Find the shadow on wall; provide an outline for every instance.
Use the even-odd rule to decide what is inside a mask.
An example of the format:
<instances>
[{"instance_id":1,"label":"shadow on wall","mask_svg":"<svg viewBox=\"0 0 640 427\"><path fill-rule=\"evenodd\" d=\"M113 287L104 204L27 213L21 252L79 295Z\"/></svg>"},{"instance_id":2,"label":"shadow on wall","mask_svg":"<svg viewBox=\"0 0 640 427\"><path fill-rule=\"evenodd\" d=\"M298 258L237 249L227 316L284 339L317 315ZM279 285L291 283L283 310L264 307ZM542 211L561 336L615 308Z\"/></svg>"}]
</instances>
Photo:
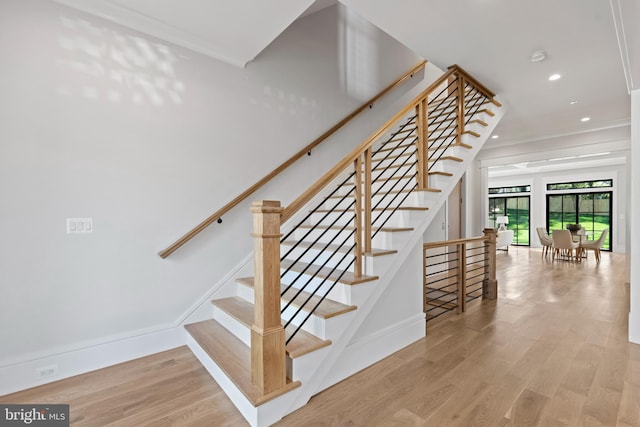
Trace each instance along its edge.
<instances>
[{"instance_id":1,"label":"shadow on wall","mask_svg":"<svg viewBox=\"0 0 640 427\"><path fill-rule=\"evenodd\" d=\"M60 15L60 31L58 37L58 44L61 49L61 54L55 65L65 72L65 81L59 83L57 91L60 96L79 96L89 100L106 100L116 103L131 103L135 105L149 105L159 107L169 104L182 105L185 85L176 75L175 66L178 59L169 46L155 42L151 42L138 35L125 35L113 29L98 25L83 18Z\"/></svg>"}]
</instances>

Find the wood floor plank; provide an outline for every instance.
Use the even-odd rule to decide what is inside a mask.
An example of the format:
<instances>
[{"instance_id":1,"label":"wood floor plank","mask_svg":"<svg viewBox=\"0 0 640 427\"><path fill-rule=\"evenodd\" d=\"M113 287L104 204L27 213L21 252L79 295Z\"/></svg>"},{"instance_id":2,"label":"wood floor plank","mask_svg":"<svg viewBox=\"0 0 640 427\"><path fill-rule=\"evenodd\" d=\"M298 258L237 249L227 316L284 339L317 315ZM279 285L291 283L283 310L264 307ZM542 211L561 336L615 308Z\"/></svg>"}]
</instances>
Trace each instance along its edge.
<instances>
[{"instance_id":1,"label":"wood floor plank","mask_svg":"<svg viewBox=\"0 0 640 427\"><path fill-rule=\"evenodd\" d=\"M619 426L633 426L635 427L640 426L640 386L632 383L624 382L619 409L617 416L616 425Z\"/></svg>"},{"instance_id":2,"label":"wood floor plank","mask_svg":"<svg viewBox=\"0 0 640 427\"><path fill-rule=\"evenodd\" d=\"M470 303L467 314L450 316L435 321L427 330L427 336L374 365L314 396L308 404L279 422L279 426L462 426L479 425L488 427L526 425L553 426L640 426L640 345L627 343L629 300L626 255L605 253L598 265L592 257L583 263L552 262L541 256L540 250L513 247L497 256L498 300ZM69 403L74 426L242 426L246 424L237 410L185 346L173 350L0 398L3 403L43 402L48 403Z\"/></svg>"},{"instance_id":3,"label":"wood floor plank","mask_svg":"<svg viewBox=\"0 0 640 427\"><path fill-rule=\"evenodd\" d=\"M519 396L506 417L509 421L508 425L519 426L534 426L538 425L543 409L548 402L549 398L528 389L525 389Z\"/></svg>"},{"instance_id":4,"label":"wood floor plank","mask_svg":"<svg viewBox=\"0 0 640 427\"><path fill-rule=\"evenodd\" d=\"M544 426L574 426L579 425L579 421L584 403L586 400L586 396L560 386L542 411L540 424Z\"/></svg>"}]
</instances>

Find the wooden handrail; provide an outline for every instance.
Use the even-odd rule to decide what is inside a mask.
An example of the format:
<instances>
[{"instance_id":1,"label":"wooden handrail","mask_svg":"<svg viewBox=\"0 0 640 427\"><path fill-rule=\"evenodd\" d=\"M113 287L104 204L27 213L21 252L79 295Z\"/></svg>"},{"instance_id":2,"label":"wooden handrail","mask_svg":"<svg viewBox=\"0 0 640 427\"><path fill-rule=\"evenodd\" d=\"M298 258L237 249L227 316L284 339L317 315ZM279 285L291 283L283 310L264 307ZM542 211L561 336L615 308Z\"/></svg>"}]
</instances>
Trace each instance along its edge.
<instances>
[{"instance_id":1,"label":"wooden handrail","mask_svg":"<svg viewBox=\"0 0 640 427\"><path fill-rule=\"evenodd\" d=\"M312 150L356 116L389 92L410 78L425 67L426 61L423 60L408 71L372 98L363 104L290 158L217 211L211 215L186 234L165 249L157 254L164 259L170 255L214 222L219 220L224 215L287 168L296 161Z\"/></svg>"},{"instance_id":2,"label":"wooden handrail","mask_svg":"<svg viewBox=\"0 0 640 427\"><path fill-rule=\"evenodd\" d=\"M422 244L424 249L428 249L440 247L456 245L464 243L468 243L479 242L483 241L488 240L488 236L479 236L481 237L468 238L464 238L452 240L435 242L426 243Z\"/></svg>"},{"instance_id":3,"label":"wooden handrail","mask_svg":"<svg viewBox=\"0 0 640 427\"><path fill-rule=\"evenodd\" d=\"M447 68L450 70L453 69L464 75L466 81L471 83L486 96L491 99L495 98L495 94L478 81L472 76L463 69L456 64L455 64Z\"/></svg>"}]
</instances>

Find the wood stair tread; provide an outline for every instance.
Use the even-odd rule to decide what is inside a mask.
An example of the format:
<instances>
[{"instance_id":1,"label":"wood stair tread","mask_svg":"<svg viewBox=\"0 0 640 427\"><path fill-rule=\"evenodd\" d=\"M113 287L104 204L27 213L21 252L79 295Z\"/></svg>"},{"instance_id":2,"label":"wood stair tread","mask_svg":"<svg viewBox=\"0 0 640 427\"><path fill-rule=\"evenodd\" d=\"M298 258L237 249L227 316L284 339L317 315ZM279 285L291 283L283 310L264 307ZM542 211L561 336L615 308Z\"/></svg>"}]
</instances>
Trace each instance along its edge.
<instances>
[{"instance_id":1,"label":"wood stair tread","mask_svg":"<svg viewBox=\"0 0 640 427\"><path fill-rule=\"evenodd\" d=\"M286 260L281 261L281 268L290 268L291 271L298 272L305 271L310 274L314 274L315 272L316 277L322 278L326 278L330 280L336 280L340 283L348 285L354 285L380 279L378 276L371 276L363 275L359 277L355 277L353 272L345 271L343 275L343 270L333 269L329 267L312 266L308 268L309 264L302 262L292 263L294 262L284 259Z\"/></svg>"},{"instance_id":2,"label":"wood stair tread","mask_svg":"<svg viewBox=\"0 0 640 427\"><path fill-rule=\"evenodd\" d=\"M433 163L439 160L449 160L458 162L462 162L464 160L460 158L455 156L443 156L438 159L433 160L429 159L429 163Z\"/></svg>"},{"instance_id":3,"label":"wood stair tread","mask_svg":"<svg viewBox=\"0 0 640 427\"><path fill-rule=\"evenodd\" d=\"M449 177L454 175L453 174L448 172L438 171L432 171L427 173L429 174L427 175L434 175L445 176Z\"/></svg>"},{"instance_id":4,"label":"wood stair tread","mask_svg":"<svg viewBox=\"0 0 640 427\"><path fill-rule=\"evenodd\" d=\"M247 301L239 297L229 297L211 301L215 306L221 309L248 328L250 328L254 322L254 305ZM323 340L301 329L296 334L289 344L286 345L286 351L290 358L296 358L332 344L330 340ZM287 340L295 330L296 326L292 324L284 331Z\"/></svg>"},{"instance_id":5,"label":"wood stair tread","mask_svg":"<svg viewBox=\"0 0 640 427\"><path fill-rule=\"evenodd\" d=\"M404 148L411 146L415 146L415 142L414 142L407 144L403 144L393 147L386 147L386 145L392 141L388 141L388 142L384 144L373 154L373 158L375 159L375 155L379 153L391 151Z\"/></svg>"},{"instance_id":6,"label":"wood stair tread","mask_svg":"<svg viewBox=\"0 0 640 427\"><path fill-rule=\"evenodd\" d=\"M428 149L430 152L442 150L445 150L449 148L453 148L458 147L467 149L471 149L474 147L470 145L465 143L453 143L445 147L439 146L441 147L436 147L432 146Z\"/></svg>"},{"instance_id":7,"label":"wood stair tread","mask_svg":"<svg viewBox=\"0 0 640 427\"><path fill-rule=\"evenodd\" d=\"M311 229L309 228L324 229L340 230L347 231L353 231L355 228L352 226L329 226L322 224L310 225L306 224L302 224L298 228ZM374 229L374 231L391 232L409 231L413 231L413 227L381 227L383 228Z\"/></svg>"},{"instance_id":8,"label":"wood stair tread","mask_svg":"<svg viewBox=\"0 0 640 427\"><path fill-rule=\"evenodd\" d=\"M263 394L260 389L251 382L251 350L239 339L215 320L211 319L187 325L184 327L207 354L229 378L249 401L255 406L259 406L288 392L300 386L300 382L287 379L287 384L280 389L268 394Z\"/></svg>"},{"instance_id":9,"label":"wood stair tread","mask_svg":"<svg viewBox=\"0 0 640 427\"><path fill-rule=\"evenodd\" d=\"M326 298L320 303L320 304L313 314L324 319L328 319L357 309L358 306L348 305ZM281 284L281 298L288 302L291 301L297 291L297 289L290 288L286 293L282 294L288 286L285 284ZM305 291L302 291L291 304L294 307L298 308L311 294ZM254 277L247 277L237 279L238 282L243 284L252 288L254 287ZM311 296L310 302L308 303L308 307L314 307L321 297ZM297 339L297 334L294 340Z\"/></svg>"},{"instance_id":10,"label":"wood stair tread","mask_svg":"<svg viewBox=\"0 0 640 427\"><path fill-rule=\"evenodd\" d=\"M412 211L421 210L419 211L425 210L423 211L429 210L429 207L415 206L399 206L394 209L401 211L402 210L408 210ZM334 212L338 213L347 212L353 212L355 209L318 209L313 212L318 213L325 213ZM384 208L375 208L371 211L377 211L390 210L394 208L390 207L386 209ZM433 173L438 173L437 171ZM447 174L446 172L443 174ZM421 190L416 190L419 191Z\"/></svg>"},{"instance_id":11,"label":"wood stair tread","mask_svg":"<svg viewBox=\"0 0 640 427\"><path fill-rule=\"evenodd\" d=\"M325 248L330 251L344 253L350 251L348 247L331 244L327 245L324 243L317 242L315 243L303 241L300 242L296 241L289 240L281 243L281 244L289 246L293 246L297 244L299 248L300 247L305 249L309 248L313 248L320 249ZM366 255L375 256L379 256L392 254L397 253L397 250L376 249L372 249L371 252L364 254Z\"/></svg>"},{"instance_id":12,"label":"wood stair tread","mask_svg":"<svg viewBox=\"0 0 640 427\"><path fill-rule=\"evenodd\" d=\"M394 169L409 168L410 171L412 169L410 168L415 168L415 162L411 163L403 164L389 164L384 166L380 166L373 168L372 169L373 172L380 171L382 171L390 169ZM399 156L395 158L397 159L404 156ZM380 178L383 179L385 178Z\"/></svg>"},{"instance_id":13,"label":"wood stair tread","mask_svg":"<svg viewBox=\"0 0 640 427\"><path fill-rule=\"evenodd\" d=\"M404 179L416 179L417 175L418 174L414 172L414 173L410 175L394 176L386 178L384 178L385 182L390 181L396 181ZM352 182L346 182L340 185L340 187L348 187L353 186L356 184L355 183L351 181ZM374 181L373 184L379 183L379 181ZM363 186L364 185L364 181L362 181Z\"/></svg>"},{"instance_id":14,"label":"wood stair tread","mask_svg":"<svg viewBox=\"0 0 640 427\"><path fill-rule=\"evenodd\" d=\"M471 135L475 137L480 137L480 134L474 131L469 130L465 130L464 132L463 130L463 134L466 134Z\"/></svg>"},{"instance_id":15,"label":"wood stair tread","mask_svg":"<svg viewBox=\"0 0 640 427\"><path fill-rule=\"evenodd\" d=\"M418 191L416 187L412 189L404 190L394 190L381 192L385 194L382 194L374 193L373 196L383 195L383 196L402 193L410 193L414 191ZM354 197L353 195L335 195L328 198L329 199L340 199Z\"/></svg>"}]
</instances>

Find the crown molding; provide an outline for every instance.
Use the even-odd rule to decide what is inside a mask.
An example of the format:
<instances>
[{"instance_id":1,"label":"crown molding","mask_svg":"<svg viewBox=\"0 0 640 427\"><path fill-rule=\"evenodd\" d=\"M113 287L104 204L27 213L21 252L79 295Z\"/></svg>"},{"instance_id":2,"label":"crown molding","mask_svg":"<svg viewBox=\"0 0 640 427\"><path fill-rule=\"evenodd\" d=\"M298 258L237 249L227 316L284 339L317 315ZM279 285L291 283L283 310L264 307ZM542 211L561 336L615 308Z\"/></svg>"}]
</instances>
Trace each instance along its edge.
<instances>
[{"instance_id":1,"label":"crown molding","mask_svg":"<svg viewBox=\"0 0 640 427\"><path fill-rule=\"evenodd\" d=\"M623 67L626 82L629 93L638 88L634 85L633 73L629 45L627 41L627 35L632 36L631 32L637 30L630 28L625 30L621 0L610 0L614 24L616 31L617 38L620 51L621 60Z\"/></svg>"},{"instance_id":2,"label":"crown molding","mask_svg":"<svg viewBox=\"0 0 640 427\"><path fill-rule=\"evenodd\" d=\"M210 42L196 35L144 14L106 0L54 0L58 3L132 29L152 36L171 43L238 67L243 68L254 58L233 58L220 53L212 47Z\"/></svg>"}]
</instances>

